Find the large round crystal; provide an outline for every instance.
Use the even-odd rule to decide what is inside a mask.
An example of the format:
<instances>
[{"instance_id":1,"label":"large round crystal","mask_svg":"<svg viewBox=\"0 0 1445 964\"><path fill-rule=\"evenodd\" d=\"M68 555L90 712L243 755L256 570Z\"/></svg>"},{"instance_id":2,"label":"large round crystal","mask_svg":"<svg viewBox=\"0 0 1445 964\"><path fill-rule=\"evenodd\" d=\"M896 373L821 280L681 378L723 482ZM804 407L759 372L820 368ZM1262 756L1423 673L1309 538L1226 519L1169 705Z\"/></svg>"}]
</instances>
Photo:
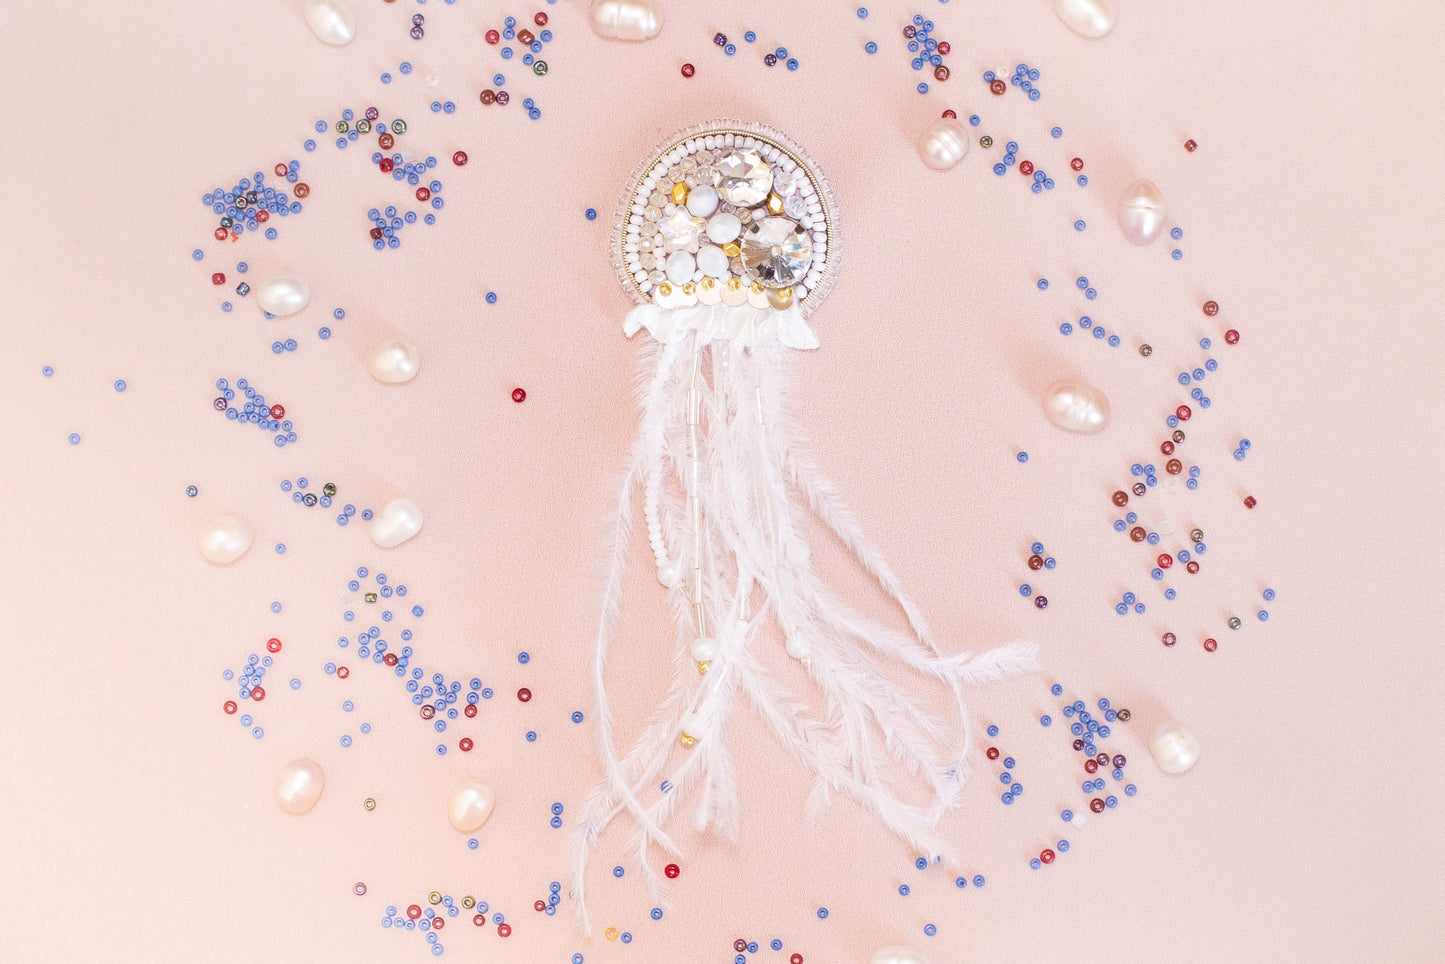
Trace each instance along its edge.
<instances>
[{"instance_id":1,"label":"large round crystal","mask_svg":"<svg viewBox=\"0 0 1445 964\"><path fill-rule=\"evenodd\" d=\"M755 205L767 198L773 184L773 176L770 164L756 148L741 148L728 151L718 160L713 172L713 185L725 200L735 205L748 206Z\"/></svg>"},{"instance_id":2,"label":"large round crystal","mask_svg":"<svg viewBox=\"0 0 1445 964\"><path fill-rule=\"evenodd\" d=\"M742 233L740 257L750 280L755 280L768 288L782 288L797 284L804 278L812 260L812 243L808 231L795 221L782 217L770 217L752 222Z\"/></svg>"}]
</instances>

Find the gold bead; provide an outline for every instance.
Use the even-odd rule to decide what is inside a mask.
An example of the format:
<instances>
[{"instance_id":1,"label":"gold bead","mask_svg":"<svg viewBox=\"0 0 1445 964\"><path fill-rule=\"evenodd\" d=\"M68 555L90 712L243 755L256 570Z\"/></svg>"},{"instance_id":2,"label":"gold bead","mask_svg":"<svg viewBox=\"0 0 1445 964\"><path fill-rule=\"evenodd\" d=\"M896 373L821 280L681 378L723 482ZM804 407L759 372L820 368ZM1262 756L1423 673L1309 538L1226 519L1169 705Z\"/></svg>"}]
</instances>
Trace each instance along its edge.
<instances>
[{"instance_id":1,"label":"gold bead","mask_svg":"<svg viewBox=\"0 0 1445 964\"><path fill-rule=\"evenodd\" d=\"M689 193L687 185L683 182L678 182L673 185L671 192L671 197L674 203L681 205L685 203Z\"/></svg>"},{"instance_id":2,"label":"gold bead","mask_svg":"<svg viewBox=\"0 0 1445 964\"><path fill-rule=\"evenodd\" d=\"M754 294L762 294L765 290L760 281L755 280L750 283L750 291Z\"/></svg>"},{"instance_id":3,"label":"gold bead","mask_svg":"<svg viewBox=\"0 0 1445 964\"><path fill-rule=\"evenodd\" d=\"M739 244L734 240L723 245L722 249L726 256L730 258L735 258L739 256L741 249Z\"/></svg>"},{"instance_id":4,"label":"gold bead","mask_svg":"<svg viewBox=\"0 0 1445 964\"><path fill-rule=\"evenodd\" d=\"M428 900L430 904L435 905L439 904L441 902L442 896L440 892L434 891L428 894Z\"/></svg>"},{"instance_id":5,"label":"gold bead","mask_svg":"<svg viewBox=\"0 0 1445 964\"><path fill-rule=\"evenodd\" d=\"M365 594L364 598L367 603L374 603L378 601L378 594L374 592L369 592Z\"/></svg>"},{"instance_id":6,"label":"gold bead","mask_svg":"<svg viewBox=\"0 0 1445 964\"><path fill-rule=\"evenodd\" d=\"M707 673L710 668L710 661L703 660L697 663L699 675Z\"/></svg>"},{"instance_id":7,"label":"gold bead","mask_svg":"<svg viewBox=\"0 0 1445 964\"><path fill-rule=\"evenodd\" d=\"M710 291L716 287L716 279L709 276L703 278L699 285L702 290Z\"/></svg>"},{"instance_id":8,"label":"gold bead","mask_svg":"<svg viewBox=\"0 0 1445 964\"><path fill-rule=\"evenodd\" d=\"M619 934L617 927L608 927L605 932L606 939L610 941L618 939Z\"/></svg>"},{"instance_id":9,"label":"gold bead","mask_svg":"<svg viewBox=\"0 0 1445 964\"><path fill-rule=\"evenodd\" d=\"M680 742L683 747L688 748L692 747L696 743L696 739L689 734L683 733L680 737Z\"/></svg>"},{"instance_id":10,"label":"gold bead","mask_svg":"<svg viewBox=\"0 0 1445 964\"><path fill-rule=\"evenodd\" d=\"M463 897L462 902L462 906L466 909L471 909L474 907L476 902L474 897L468 895Z\"/></svg>"},{"instance_id":11,"label":"gold bead","mask_svg":"<svg viewBox=\"0 0 1445 964\"><path fill-rule=\"evenodd\" d=\"M770 214L774 216L782 214L784 206L781 197L774 193L770 193L767 199L767 208Z\"/></svg>"},{"instance_id":12,"label":"gold bead","mask_svg":"<svg viewBox=\"0 0 1445 964\"><path fill-rule=\"evenodd\" d=\"M767 293L768 300L772 307L778 310L785 310L792 306L794 298L792 287L778 289L769 289Z\"/></svg>"},{"instance_id":13,"label":"gold bead","mask_svg":"<svg viewBox=\"0 0 1445 964\"><path fill-rule=\"evenodd\" d=\"M727 285L727 289L735 291L741 287L741 279L735 276L728 278Z\"/></svg>"},{"instance_id":14,"label":"gold bead","mask_svg":"<svg viewBox=\"0 0 1445 964\"><path fill-rule=\"evenodd\" d=\"M376 806L376 802L373 798L368 797L364 801L363 805L365 810L370 811L374 810Z\"/></svg>"},{"instance_id":15,"label":"gold bead","mask_svg":"<svg viewBox=\"0 0 1445 964\"><path fill-rule=\"evenodd\" d=\"M684 296L690 297L695 296L697 288L696 283L689 281L682 286L682 292Z\"/></svg>"},{"instance_id":16,"label":"gold bead","mask_svg":"<svg viewBox=\"0 0 1445 964\"><path fill-rule=\"evenodd\" d=\"M659 285L657 290L659 295L663 297L669 297L672 293L672 288L668 283L663 283Z\"/></svg>"}]
</instances>

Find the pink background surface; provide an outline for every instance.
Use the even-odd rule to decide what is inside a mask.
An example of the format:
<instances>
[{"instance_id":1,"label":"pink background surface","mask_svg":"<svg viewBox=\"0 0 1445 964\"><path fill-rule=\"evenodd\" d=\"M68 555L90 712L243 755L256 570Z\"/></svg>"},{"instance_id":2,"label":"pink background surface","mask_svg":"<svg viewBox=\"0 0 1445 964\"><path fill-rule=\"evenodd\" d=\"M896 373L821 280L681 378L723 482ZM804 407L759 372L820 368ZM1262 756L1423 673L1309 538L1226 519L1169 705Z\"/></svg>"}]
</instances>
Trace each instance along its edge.
<instances>
[{"instance_id":1,"label":"pink background surface","mask_svg":"<svg viewBox=\"0 0 1445 964\"><path fill-rule=\"evenodd\" d=\"M862 962L878 943L914 942L938 962L1001 960L1421 960L1435 955L1442 889L1439 443L1441 66L1439 5L1124 1L1114 34L1090 43L1068 32L1044 3L874 5L863 22L843 3L668 3L664 35L639 47L598 40L575 2L553 6L547 78L502 62L479 34L538 5L355 2L360 36L345 49L318 44L291 3L82 3L0 8L0 111L10 138L0 254L0 444L7 509L0 549L0 957L9 960L407 961L428 957L420 935L379 929L382 908L438 891L483 896L516 927L506 942L457 918L441 936L449 957L502 962L731 961L734 937L786 942L750 961ZM840 282L813 320L824 346L796 365L794 402L821 462L948 644L964 650L1023 635L1041 643L1044 673L976 694L976 716L998 722L1027 794L1007 809L986 763L944 829L988 887L960 892L845 802L815 828L800 819L809 784L746 713L733 733L745 796L740 844L697 838L678 820L684 871L660 923L635 873L613 881L624 837L608 835L590 881L595 924L633 932L627 947L531 911L550 879L564 880L576 813L596 774L584 675L604 519L637 417L628 395L638 348L619 335L626 304L605 251L614 201L639 154L671 130L719 115L752 118L784 128L824 165L842 208L847 256ZM500 697L446 737L473 736L478 750L441 756L394 678L360 665L344 683L321 672L347 626L337 592L359 564L409 585L420 666L494 685ZM1180 455L1204 469L1200 491L1158 497L1178 526L1206 530L1205 568L1165 604L1140 548L1113 532L1108 494L1154 449L1206 335L1221 363ZM447 208L384 255L368 247L364 210L405 196L366 165L371 148L300 150L315 120L373 104L412 123L403 146L438 155ZM1067 834L1056 813L1081 802L1079 769L1059 727L1039 728L1051 681L1135 712L1113 743L1140 794ZM671 638L642 538L636 540L614 688L624 735L635 731L665 676ZM202 193L295 156L314 194L274 241L213 242ZM360 510L405 492L427 512L421 536L389 552L278 490L297 474L335 483ZM315 296L302 315L268 322L247 299L225 315L207 276L242 257L254 282L284 268L307 276ZM1116 196L1137 175L1157 181L1184 233L1185 260L1125 244L1112 220ZM210 409L215 378L244 376L289 409L301 441L282 450ZM1041 387L1066 374L1087 378L1114 401L1114 423L1099 438L1064 437L1039 414ZM219 678L274 635L284 638L255 741L218 708L235 690ZM918 162L915 133L950 105L999 143L940 176ZM919 97L898 30L916 10L936 20L955 78ZM447 789L466 773L497 787L499 807L473 852L444 819ZM287 818L270 798L275 771L299 754L322 761L329 783L315 812ZM233 567L212 568L194 548L200 524L226 510L251 520L257 544ZM1189 722L1205 748L1193 772L1168 778L1147 757L1148 732L1169 715ZM363 366L370 345L395 332L420 345L422 374L401 389L375 384ZM752 30L804 61L793 74L712 48L712 33ZM1042 198L988 170L1010 137L1060 182ZM1041 68L1042 101L991 97L977 77L1024 60ZM814 566L889 615L833 541L817 535ZM479 107L476 93L499 68L545 115ZM1085 309L1125 340L1118 350L1056 330ZM1035 538L1060 561L1042 580L1023 566ZM1118 618L1111 607L1126 588L1150 602L1148 615ZM1026 860L1062 835L1073 848L1043 872ZM1026 578L1052 599L1042 613L1017 596ZM1266 625L1252 618L1266 584L1279 592ZM1080 273L1102 291L1087 304L1069 282ZM428 15L425 41L404 36L416 9ZM1087 159L1088 189L1068 177L1073 154ZM566 829L547 827L551 801L567 804ZM431 99L455 99L456 115L431 115ZM1255 443L1243 464L1229 456L1241 436Z\"/></svg>"}]
</instances>

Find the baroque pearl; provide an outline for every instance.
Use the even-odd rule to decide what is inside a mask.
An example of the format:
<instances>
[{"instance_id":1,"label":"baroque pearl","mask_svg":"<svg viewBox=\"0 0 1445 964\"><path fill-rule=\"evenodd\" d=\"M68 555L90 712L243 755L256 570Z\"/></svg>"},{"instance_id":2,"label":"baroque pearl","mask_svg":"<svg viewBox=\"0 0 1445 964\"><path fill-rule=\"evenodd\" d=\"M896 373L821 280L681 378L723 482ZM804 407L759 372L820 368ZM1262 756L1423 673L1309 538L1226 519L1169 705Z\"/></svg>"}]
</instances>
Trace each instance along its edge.
<instances>
[{"instance_id":1,"label":"baroque pearl","mask_svg":"<svg viewBox=\"0 0 1445 964\"><path fill-rule=\"evenodd\" d=\"M1084 434L1096 434L1107 426L1110 414L1109 402L1102 392L1080 381L1064 379L1049 384L1043 396L1043 407L1046 415L1053 424L1069 431Z\"/></svg>"},{"instance_id":2,"label":"baroque pearl","mask_svg":"<svg viewBox=\"0 0 1445 964\"><path fill-rule=\"evenodd\" d=\"M373 377L381 382L389 384L402 384L412 379L419 371L419 353L415 345L401 338L393 338L381 342L374 348L368 361L368 368Z\"/></svg>"},{"instance_id":3,"label":"baroque pearl","mask_svg":"<svg viewBox=\"0 0 1445 964\"><path fill-rule=\"evenodd\" d=\"M355 37L355 19L350 9L340 0L306 0L304 14L308 24L317 38L330 45L345 45Z\"/></svg>"},{"instance_id":4,"label":"baroque pearl","mask_svg":"<svg viewBox=\"0 0 1445 964\"><path fill-rule=\"evenodd\" d=\"M696 258L697 267L703 271L705 275L718 279L725 279L730 275L729 260L724 252L719 247L712 245L703 245L698 251Z\"/></svg>"},{"instance_id":5,"label":"baroque pearl","mask_svg":"<svg viewBox=\"0 0 1445 964\"><path fill-rule=\"evenodd\" d=\"M941 171L950 169L966 155L969 144L968 133L962 123L955 119L946 118L935 122L925 130L918 143L918 150L924 162L933 169Z\"/></svg>"},{"instance_id":6,"label":"baroque pearl","mask_svg":"<svg viewBox=\"0 0 1445 964\"><path fill-rule=\"evenodd\" d=\"M284 317L300 311L309 303L310 289L306 281L295 275L282 274L269 277L262 281L255 289L255 295L259 306L265 311L277 317Z\"/></svg>"},{"instance_id":7,"label":"baroque pearl","mask_svg":"<svg viewBox=\"0 0 1445 964\"><path fill-rule=\"evenodd\" d=\"M668 278L674 285L682 285L691 280L696 268L696 262L692 254L686 251L676 251L667 258L665 271Z\"/></svg>"},{"instance_id":8,"label":"baroque pearl","mask_svg":"<svg viewBox=\"0 0 1445 964\"><path fill-rule=\"evenodd\" d=\"M659 581L665 588L671 588L679 582L681 574L680 566L675 562L669 560L658 567L657 571Z\"/></svg>"},{"instance_id":9,"label":"baroque pearl","mask_svg":"<svg viewBox=\"0 0 1445 964\"><path fill-rule=\"evenodd\" d=\"M472 778L468 778L461 781L454 789L451 795L448 808L448 817L453 827L463 833L471 833L481 828L487 821L495 807L496 795L491 787Z\"/></svg>"},{"instance_id":10,"label":"baroque pearl","mask_svg":"<svg viewBox=\"0 0 1445 964\"><path fill-rule=\"evenodd\" d=\"M382 548L392 548L413 537L420 531L423 521L421 509L412 499L400 497L389 502L373 520L370 535L374 544Z\"/></svg>"},{"instance_id":11,"label":"baroque pearl","mask_svg":"<svg viewBox=\"0 0 1445 964\"><path fill-rule=\"evenodd\" d=\"M1129 185L1120 200L1118 208L1118 222L1126 238L1135 245L1148 245L1156 239L1162 230L1166 213L1166 209L1159 188L1147 179L1139 179Z\"/></svg>"},{"instance_id":12,"label":"baroque pearl","mask_svg":"<svg viewBox=\"0 0 1445 964\"><path fill-rule=\"evenodd\" d=\"M709 662L716 658L718 647L715 639L710 637L701 637L694 640L690 647L692 658L697 662Z\"/></svg>"},{"instance_id":13,"label":"baroque pearl","mask_svg":"<svg viewBox=\"0 0 1445 964\"><path fill-rule=\"evenodd\" d=\"M1192 767L1198 759L1200 752L1200 745L1197 739L1185 725L1177 721L1169 720L1160 724L1153 734L1150 741L1150 751L1159 767L1166 773L1175 774L1183 773Z\"/></svg>"},{"instance_id":14,"label":"baroque pearl","mask_svg":"<svg viewBox=\"0 0 1445 964\"><path fill-rule=\"evenodd\" d=\"M1116 12L1114 0L1055 0L1055 9L1058 16L1064 23L1081 36L1091 39L1101 37L1110 32L1115 24Z\"/></svg>"},{"instance_id":15,"label":"baroque pearl","mask_svg":"<svg viewBox=\"0 0 1445 964\"><path fill-rule=\"evenodd\" d=\"M910 946L889 946L880 948L870 957L870 964L928 964L928 960L922 951Z\"/></svg>"},{"instance_id":16,"label":"baroque pearl","mask_svg":"<svg viewBox=\"0 0 1445 964\"><path fill-rule=\"evenodd\" d=\"M711 217L706 226L706 232L710 240L719 245L725 244L737 238L741 230L741 222L739 218L729 212L722 212Z\"/></svg>"},{"instance_id":17,"label":"baroque pearl","mask_svg":"<svg viewBox=\"0 0 1445 964\"><path fill-rule=\"evenodd\" d=\"M220 515L207 522L200 531L198 538L198 546L203 557L214 564L225 565L234 562L246 553L252 544L252 529L244 520L232 515Z\"/></svg>"},{"instance_id":18,"label":"baroque pearl","mask_svg":"<svg viewBox=\"0 0 1445 964\"><path fill-rule=\"evenodd\" d=\"M285 765L278 774L274 791L278 805L288 814L301 815L310 811L317 803L324 788L324 772L318 763L308 758L298 758Z\"/></svg>"},{"instance_id":19,"label":"baroque pearl","mask_svg":"<svg viewBox=\"0 0 1445 964\"><path fill-rule=\"evenodd\" d=\"M688 212L696 217L707 218L713 214L719 202L719 195L715 188L709 185L701 185L692 190L687 196L686 205Z\"/></svg>"},{"instance_id":20,"label":"baroque pearl","mask_svg":"<svg viewBox=\"0 0 1445 964\"><path fill-rule=\"evenodd\" d=\"M629 41L643 41L656 36L662 27L663 19L661 8L654 0L594 0L591 9L591 18L594 31L601 37Z\"/></svg>"}]
</instances>

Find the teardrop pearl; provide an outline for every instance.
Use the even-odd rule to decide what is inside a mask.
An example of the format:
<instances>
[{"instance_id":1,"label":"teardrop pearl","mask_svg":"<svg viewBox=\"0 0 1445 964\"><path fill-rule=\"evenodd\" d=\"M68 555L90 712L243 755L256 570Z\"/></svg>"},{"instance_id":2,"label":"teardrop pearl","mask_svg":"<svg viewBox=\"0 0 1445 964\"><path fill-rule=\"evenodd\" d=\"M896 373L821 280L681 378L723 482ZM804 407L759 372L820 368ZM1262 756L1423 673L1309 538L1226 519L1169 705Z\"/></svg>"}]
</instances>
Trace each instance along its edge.
<instances>
[{"instance_id":1,"label":"teardrop pearl","mask_svg":"<svg viewBox=\"0 0 1445 964\"><path fill-rule=\"evenodd\" d=\"M306 0L304 12L308 24L317 38L330 45L345 45L355 37L355 19L350 9L340 0Z\"/></svg>"},{"instance_id":2,"label":"teardrop pearl","mask_svg":"<svg viewBox=\"0 0 1445 964\"><path fill-rule=\"evenodd\" d=\"M870 957L870 964L928 964L928 961L922 951L910 946L889 946L880 948Z\"/></svg>"},{"instance_id":3,"label":"teardrop pearl","mask_svg":"<svg viewBox=\"0 0 1445 964\"><path fill-rule=\"evenodd\" d=\"M711 637L701 637L694 640L690 646L690 652L695 662L710 662L715 659L718 649L715 639Z\"/></svg>"},{"instance_id":4,"label":"teardrop pearl","mask_svg":"<svg viewBox=\"0 0 1445 964\"><path fill-rule=\"evenodd\" d=\"M1106 427L1110 414L1109 402L1102 392L1080 381L1066 379L1053 382L1044 392L1043 407L1046 415L1053 424L1069 431L1084 434L1096 434Z\"/></svg>"},{"instance_id":5,"label":"teardrop pearl","mask_svg":"<svg viewBox=\"0 0 1445 964\"><path fill-rule=\"evenodd\" d=\"M256 287L255 292L258 305L265 311L277 317L288 316L300 311L309 303L310 291L308 283L298 276L282 274L269 277L264 280Z\"/></svg>"},{"instance_id":6,"label":"teardrop pearl","mask_svg":"<svg viewBox=\"0 0 1445 964\"><path fill-rule=\"evenodd\" d=\"M1081 36L1091 39L1101 37L1110 32L1115 24L1116 12L1114 0L1055 0L1055 9L1058 16L1064 23Z\"/></svg>"},{"instance_id":7,"label":"teardrop pearl","mask_svg":"<svg viewBox=\"0 0 1445 964\"><path fill-rule=\"evenodd\" d=\"M390 501L373 520L370 533L373 543L381 548L392 548L415 536L422 529L423 519L421 508L412 500L403 496Z\"/></svg>"},{"instance_id":8,"label":"teardrop pearl","mask_svg":"<svg viewBox=\"0 0 1445 964\"><path fill-rule=\"evenodd\" d=\"M643 41L657 35L662 27L663 18L660 6L653 0L594 0L591 9L591 18L594 31L601 37L629 41Z\"/></svg>"},{"instance_id":9,"label":"teardrop pearl","mask_svg":"<svg viewBox=\"0 0 1445 964\"><path fill-rule=\"evenodd\" d=\"M221 515L210 520L201 529L198 538L198 546L203 557L215 564L226 565L235 561L245 554L252 544L252 530L248 523L234 515Z\"/></svg>"},{"instance_id":10,"label":"teardrop pearl","mask_svg":"<svg viewBox=\"0 0 1445 964\"><path fill-rule=\"evenodd\" d=\"M274 793L278 804L284 812L294 815L301 815L310 811L317 803L324 788L324 772L318 763L308 758L299 758L285 765L277 776Z\"/></svg>"},{"instance_id":11,"label":"teardrop pearl","mask_svg":"<svg viewBox=\"0 0 1445 964\"><path fill-rule=\"evenodd\" d=\"M657 568L659 582L666 588L671 588L677 584L680 578L681 573L679 565L673 561L667 561Z\"/></svg>"},{"instance_id":12,"label":"teardrop pearl","mask_svg":"<svg viewBox=\"0 0 1445 964\"><path fill-rule=\"evenodd\" d=\"M451 795L448 808L448 817L453 827L463 833L471 833L481 828L487 821L494 809L496 800L495 792L491 787L472 778L467 778L460 782L454 789Z\"/></svg>"},{"instance_id":13,"label":"teardrop pearl","mask_svg":"<svg viewBox=\"0 0 1445 964\"><path fill-rule=\"evenodd\" d=\"M925 130L918 144L919 153L925 163L934 170L947 170L955 165L966 155L969 145L968 132L961 122L955 119L945 118L935 122Z\"/></svg>"},{"instance_id":14,"label":"teardrop pearl","mask_svg":"<svg viewBox=\"0 0 1445 964\"><path fill-rule=\"evenodd\" d=\"M1197 762L1200 752L1200 745L1197 739L1187 727L1178 721L1169 720L1160 724L1153 734L1150 741L1150 751L1161 770L1171 774L1179 774L1188 770Z\"/></svg>"},{"instance_id":15,"label":"teardrop pearl","mask_svg":"<svg viewBox=\"0 0 1445 964\"><path fill-rule=\"evenodd\" d=\"M1162 230L1166 213L1166 208L1161 194L1157 186L1147 179L1139 179L1130 184L1121 198L1118 209L1118 220L1125 237L1135 245L1148 245L1156 239Z\"/></svg>"},{"instance_id":16,"label":"teardrop pearl","mask_svg":"<svg viewBox=\"0 0 1445 964\"><path fill-rule=\"evenodd\" d=\"M414 378L419 370L420 357L418 349L411 342L398 338L393 338L380 343L374 348L368 361L368 368L373 377L379 381L388 384L402 384Z\"/></svg>"}]
</instances>

